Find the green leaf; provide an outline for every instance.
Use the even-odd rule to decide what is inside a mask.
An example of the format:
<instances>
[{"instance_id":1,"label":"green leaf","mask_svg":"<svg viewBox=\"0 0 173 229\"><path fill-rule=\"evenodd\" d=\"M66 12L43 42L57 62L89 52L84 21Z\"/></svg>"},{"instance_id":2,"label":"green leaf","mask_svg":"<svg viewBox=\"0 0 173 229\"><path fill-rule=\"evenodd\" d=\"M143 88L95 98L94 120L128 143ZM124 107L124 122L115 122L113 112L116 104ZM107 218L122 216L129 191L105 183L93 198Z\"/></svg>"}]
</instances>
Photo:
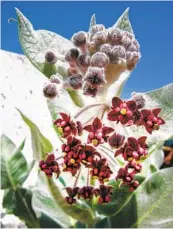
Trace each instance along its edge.
<instances>
[{"instance_id":1,"label":"green leaf","mask_svg":"<svg viewBox=\"0 0 173 229\"><path fill-rule=\"evenodd\" d=\"M55 221L46 214L42 213L40 217L38 218L39 222L41 228L62 228L62 226Z\"/></svg>"},{"instance_id":2,"label":"green leaf","mask_svg":"<svg viewBox=\"0 0 173 229\"><path fill-rule=\"evenodd\" d=\"M114 189L112 198L110 203L104 204L95 204L94 207L99 213L104 215L107 216L114 215L118 214L127 202L128 202L131 197L132 193L129 192L128 188L124 186L120 186L118 181L112 180L107 184L113 186Z\"/></svg>"},{"instance_id":3,"label":"green leaf","mask_svg":"<svg viewBox=\"0 0 173 229\"><path fill-rule=\"evenodd\" d=\"M67 214L82 223L86 224L90 227L92 227L94 222L94 217L92 212L90 208L87 204L78 203L74 205L70 205L66 202L59 189L55 183L52 178L47 178L46 176L47 180L47 183L51 194L54 199L54 202Z\"/></svg>"},{"instance_id":4,"label":"green leaf","mask_svg":"<svg viewBox=\"0 0 173 229\"><path fill-rule=\"evenodd\" d=\"M96 18L95 14L93 14L90 20L89 31L90 33L91 31L92 26L96 25Z\"/></svg>"},{"instance_id":5,"label":"green leaf","mask_svg":"<svg viewBox=\"0 0 173 229\"><path fill-rule=\"evenodd\" d=\"M129 20L129 9L128 7L120 17L117 22L113 25L113 28L117 27L118 28L122 30L127 31L133 34L134 34L131 24Z\"/></svg>"},{"instance_id":6,"label":"green leaf","mask_svg":"<svg viewBox=\"0 0 173 229\"><path fill-rule=\"evenodd\" d=\"M127 205L125 205L121 212L115 216L112 216L103 221L109 222L109 227L118 228L126 227L127 228L136 228L134 227L141 228L168 228L173 226L173 214L172 210L173 202L173 194L172 190L173 184L173 168L167 168L154 173L144 182L140 185L134 193Z\"/></svg>"},{"instance_id":7,"label":"green leaf","mask_svg":"<svg viewBox=\"0 0 173 229\"><path fill-rule=\"evenodd\" d=\"M63 226L61 227L69 228L70 226L70 219L68 215L59 207L51 196L46 185L45 176L43 177L44 176L40 174L39 178L38 179L36 187L33 189L33 193L32 204L33 208L37 214L38 216L41 212L41 214L45 214L51 219L59 225Z\"/></svg>"},{"instance_id":8,"label":"green leaf","mask_svg":"<svg viewBox=\"0 0 173 229\"><path fill-rule=\"evenodd\" d=\"M161 108L162 110L160 114L158 115L161 117L165 120L166 124L160 126L160 129L156 131L153 131L152 134L147 133L147 132L144 127L139 127L133 126L128 128L129 132L129 134L133 135L134 133L135 137L139 137L143 135L147 136L147 143L151 146L157 142L158 143L162 144L173 135L173 127L172 129L173 123L173 99L172 101L173 95L173 83L172 83L160 88L143 94L144 97L146 101L146 109L148 109Z\"/></svg>"},{"instance_id":9,"label":"green leaf","mask_svg":"<svg viewBox=\"0 0 173 229\"><path fill-rule=\"evenodd\" d=\"M127 70L126 71L122 73L117 81L110 86L107 93L107 97L106 100L109 105L111 100L112 102L112 98L115 96L120 97L123 90L123 88L126 82L130 76L131 72L132 71Z\"/></svg>"},{"instance_id":10,"label":"green leaf","mask_svg":"<svg viewBox=\"0 0 173 229\"><path fill-rule=\"evenodd\" d=\"M154 167L157 171L160 168L163 163L164 159L164 154L162 149L155 147L157 148L152 147L149 151L149 153L147 157L142 163L143 168L142 169L142 175L147 176L151 174L153 172L150 170ZM151 149L154 148L154 150ZM151 167L152 165L152 168Z\"/></svg>"},{"instance_id":11,"label":"green leaf","mask_svg":"<svg viewBox=\"0 0 173 229\"><path fill-rule=\"evenodd\" d=\"M43 30L41 30L35 31L32 25L28 19L21 13L19 9L15 8L16 10L17 15L18 19L18 25L19 39L24 53L34 66L48 77L58 72L58 70L59 66L51 65L49 64L45 64L44 59L44 58L46 51L51 50L55 50L57 53L57 55L63 55L68 49L72 47L72 46L71 42L55 33L49 31ZM63 72L61 71L60 75Z\"/></svg>"},{"instance_id":12,"label":"green leaf","mask_svg":"<svg viewBox=\"0 0 173 229\"><path fill-rule=\"evenodd\" d=\"M12 214L13 212L14 205L13 207L14 190L12 189L8 189L7 191L6 189L3 197L3 201L2 205L4 209L5 208L6 209L6 213L8 214Z\"/></svg>"},{"instance_id":13,"label":"green leaf","mask_svg":"<svg viewBox=\"0 0 173 229\"><path fill-rule=\"evenodd\" d=\"M4 147L7 154L10 155L12 147L13 149L14 153L8 158L7 159L3 153L1 156L1 178L2 176L1 183L1 189L5 189L10 188L16 189L17 185L21 185L26 179L28 175L28 167L26 159L20 151L22 147L20 146L16 151L12 146L14 146L14 144L12 145L8 138L4 136L2 140L1 141L3 147ZM10 147L9 147L9 143L10 143ZM10 150L10 152L7 151Z\"/></svg>"},{"instance_id":14,"label":"green leaf","mask_svg":"<svg viewBox=\"0 0 173 229\"><path fill-rule=\"evenodd\" d=\"M15 215L19 217L20 219L25 221L26 225L31 228L40 228L39 223L36 217L36 215L32 207L31 202L32 196L32 192L29 190L22 188L17 188L15 192L14 193L14 197L13 201L14 211L13 211Z\"/></svg>"},{"instance_id":15,"label":"green leaf","mask_svg":"<svg viewBox=\"0 0 173 229\"><path fill-rule=\"evenodd\" d=\"M44 159L46 156L46 154L53 151L53 149L52 145L48 139L42 135L40 131L36 125L28 118L18 109L17 109L19 112L21 116L24 121L28 126L30 128L32 140L32 146L34 154L34 158L38 160Z\"/></svg>"},{"instance_id":16,"label":"green leaf","mask_svg":"<svg viewBox=\"0 0 173 229\"><path fill-rule=\"evenodd\" d=\"M8 158L13 154L16 147L15 145L7 136L3 135L2 135L0 140L1 144L1 155L6 158Z\"/></svg>"}]
</instances>

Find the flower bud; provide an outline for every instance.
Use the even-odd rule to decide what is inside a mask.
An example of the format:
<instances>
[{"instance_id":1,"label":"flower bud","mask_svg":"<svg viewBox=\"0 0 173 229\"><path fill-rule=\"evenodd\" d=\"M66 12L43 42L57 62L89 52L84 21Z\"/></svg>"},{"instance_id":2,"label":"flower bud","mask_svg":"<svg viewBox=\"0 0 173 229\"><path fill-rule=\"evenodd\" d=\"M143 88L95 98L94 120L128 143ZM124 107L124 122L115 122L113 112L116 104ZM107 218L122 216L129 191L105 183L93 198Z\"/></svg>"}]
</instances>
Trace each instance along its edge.
<instances>
[{"instance_id":1,"label":"flower bud","mask_svg":"<svg viewBox=\"0 0 173 229\"><path fill-rule=\"evenodd\" d=\"M99 90L99 87L91 88L91 86L87 84L85 84L83 88L84 94L85 95L91 96L94 97L96 96Z\"/></svg>"},{"instance_id":2,"label":"flower bud","mask_svg":"<svg viewBox=\"0 0 173 229\"><path fill-rule=\"evenodd\" d=\"M111 28L110 30L109 28L108 34L108 38L110 43L114 45L117 44L119 44L122 38L122 31L120 29L116 28Z\"/></svg>"},{"instance_id":3,"label":"flower bud","mask_svg":"<svg viewBox=\"0 0 173 229\"><path fill-rule=\"evenodd\" d=\"M54 52L52 51L47 51L45 55L45 61L50 64L55 64L56 63L58 59Z\"/></svg>"},{"instance_id":4,"label":"flower bud","mask_svg":"<svg viewBox=\"0 0 173 229\"><path fill-rule=\"evenodd\" d=\"M91 35L93 35L98 32L105 30L105 26L101 24L97 24L93 26L92 25L91 31Z\"/></svg>"},{"instance_id":5,"label":"flower bud","mask_svg":"<svg viewBox=\"0 0 173 229\"><path fill-rule=\"evenodd\" d=\"M133 57L133 53L131 52L126 52L126 60L128 61L132 60Z\"/></svg>"},{"instance_id":6,"label":"flower bud","mask_svg":"<svg viewBox=\"0 0 173 229\"><path fill-rule=\"evenodd\" d=\"M139 51L140 48L140 45L138 41L135 39L133 42L133 43Z\"/></svg>"},{"instance_id":7,"label":"flower bud","mask_svg":"<svg viewBox=\"0 0 173 229\"><path fill-rule=\"evenodd\" d=\"M123 47L119 45L115 45L112 49L111 52L110 59L112 63L117 63L117 62L119 58L126 58L126 53L124 47Z\"/></svg>"},{"instance_id":8,"label":"flower bud","mask_svg":"<svg viewBox=\"0 0 173 229\"><path fill-rule=\"evenodd\" d=\"M78 71L76 67L69 67L67 70L67 76L69 76L74 75L78 73Z\"/></svg>"},{"instance_id":9,"label":"flower bud","mask_svg":"<svg viewBox=\"0 0 173 229\"><path fill-rule=\"evenodd\" d=\"M90 56L85 54L83 54L79 55L79 57L77 59L77 65L80 67L87 68L90 64Z\"/></svg>"},{"instance_id":10,"label":"flower bud","mask_svg":"<svg viewBox=\"0 0 173 229\"><path fill-rule=\"evenodd\" d=\"M61 75L57 73L56 75L52 75L50 78L51 83L53 83L60 84L62 80L62 76Z\"/></svg>"},{"instance_id":11,"label":"flower bud","mask_svg":"<svg viewBox=\"0 0 173 229\"><path fill-rule=\"evenodd\" d=\"M92 54L94 53L97 52L98 48L98 45L96 41L93 41L88 44L88 49L91 55Z\"/></svg>"},{"instance_id":12,"label":"flower bud","mask_svg":"<svg viewBox=\"0 0 173 229\"><path fill-rule=\"evenodd\" d=\"M129 59L127 59L127 63L129 71L130 70L132 70L140 59L141 58L141 54L138 52L132 52L132 57Z\"/></svg>"},{"instance_id":13,"label":"flower bud","mask_svg":"<svg viewBox=\"0 0 173 229\"><path fill-rule=\"evenodd\" d=\"M72 42L73 42L75 46L80 47L86 44L87 38L86 32L81 31L76 33L75 33L72 38Z\"/></svg>"},{"instance_id":14,"label":"flower bud","mask_svg":"<svg viewBox=\"0 0 173 229\"><path fill-rule=\"evenodd\" d=\"M133 34L129 33L128 31L124 31L123 34L123 36L126 36L132 40L134 38Z\"/></svg>"},{"instance_id":15,"label":"flower bud","mask_svg":"<svg viewBox=\"0 0 173 229\"><path fill-rule=\"evenodd\" d=\"M92 88L98 87L106 83L105 77L104 68L92 67L90 67L85 75L84 80L85 81L86 81L88 85Z\"/></svg>"},{"instance_id":16,"label":"flower bud","mask_svg":"<svg viewBox=\"0 0 173 229\"><path fill-rule=\"evenodd\" d=\"M43 88L43 90L44 96L51 99L57 96L58 95L58 91L57 88L56 83L46 83Z\"/></svg>"},{"instance_id":17,"label":"flower bud","mask_svg":"<svg viewBox=\"0 0 173 229\"><path fill-rule=\"evenodd\" d=\"M108 55L109 56L111 52L112 48L113 47L109 44L104 44L100 46L100 52L102 52Z\"/></svg>"},{"instance_id":18,"label":"flower bud","mask_svg":"<svg viewBox=\"0 0 173 229\"><path fill-rule=\"evenodd\" d=\"M97 52L92 56L91 61L91 66L98 67L105 67L109 62L109 57L104 53L100 52Z\"/></svg>"},{"instance_id":19,"label":"flower bud","mask_svg":"<svg viewBox=\"0 0 173 229\"><path fill-rule=\"evenodd\" d=\"M66 61L71 62L76 61L77 57L78 59L79 53L78 49L74 48L73 48L69 50L68 50L65 55L65 60L68 60Z\"/></svg>"},{"instance_id":20,"label":"flower bud","mask_svg":"<svg viewBox=\"0 0 173 229\"><path fill-rule=\"evenodd\" d=\"M137 108L137 109L141 109L145 107L146 101L144 98L142 93L133 93L132 95L132 99L136 102Z\"/></svg>"},{"instance_id":21,"label":"flower bud","mask_svg":"<svg viewBox=\"0 0 173 229\"><path fill-rule=\"evenodd\" d=\"M107 39L107 32L105 31L99 31L101 32L97 32L92 38L92 40L96 42L96 44L100 45L106 43Z\"/></svg>"},{"instance_id":22,"label":"flower bud","mask_svg":"<svg viewBox=\"0 0 173 229\"><path fill-rule=\"evenodd\" d=\"M79 75L73 75L70 77L69 77L68 81L69 79L69 85L75 90L81 89L82 87L82 75L78 74Z\"/></svg>"},{"instance_id":23,"label":"flower bud","mask_svg":"<svg viewBox=\"0 0 173 229\"><path fill-rule=\"evenodd\" d=\"M127 36L123 36L121 42L123 46L127 49L128 49L128 47L132 44L132 40L128 37Z\"/></svg>"},{"instance_id":24,"label":"flower bud","mask_svg":"<svg viewBox=\"0 0 173 229\"><path fill-rule=\"evenodd\" d=\"M114 133L108 138L108 142L110 146L114 148L118 148L123 145L125 138L124 136L116 133Z\"/></svg>"},{"instance_id":25,"label":"flower bud","mask_svg":"<svg viewBox=\"0 0 173 229\"><path fill-rule=\"evenodd\" d=\"M132 44L127 47L127 51L132 52L137 52L138 50L136 46L132 43Z\"/></svg>"}]
</instances>

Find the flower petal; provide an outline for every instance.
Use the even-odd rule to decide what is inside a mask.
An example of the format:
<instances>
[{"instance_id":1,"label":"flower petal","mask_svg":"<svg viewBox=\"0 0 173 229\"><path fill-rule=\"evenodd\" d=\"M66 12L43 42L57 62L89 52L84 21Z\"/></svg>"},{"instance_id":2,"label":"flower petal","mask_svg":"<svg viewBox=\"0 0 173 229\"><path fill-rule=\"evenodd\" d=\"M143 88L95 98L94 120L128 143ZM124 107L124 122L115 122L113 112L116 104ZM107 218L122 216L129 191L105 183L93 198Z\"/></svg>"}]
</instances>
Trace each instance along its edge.
<instances>
[{"instance_id":1,"label":"flower petal","mask_svg":"<svg viewBox=\"0 0 173 229\"><path fill-rule=\"evenodd\" d=\"M151 116L151 110L144 109L140 111L142 112L141 113L143 117L143 118L147 118L150 114Z\"/></svg>"},{"instance_id":2,"label":"flower petal","mask_svg":"<svg viewBox=\"0 0 173 229\"><path fill-rule=\"evenodd\" d=\"M60 113L60 114L63 120L67 122L70 121L70 116L65 113L61 112Z\"/></svg>"},{"instance_id":3,"label":"flower petal","mask_svg":"<svg viewBox=\"0 0 173 229\"><path fill-rule=\"evenodd\" d=\"M109 112L107 118L108 116L108 120L113 121L117 121L118 120L119 112L117 112L113 110Z\"/></svg>"},{"instance_id":4,"label":"flower petal","mask_svg":"<svg viewBox=\"0 0 173 229\"><path fill-rule=\"evenodd\" d=\"M48 163L55 160L55 155L53 154L49 154L51 155L48 155L46 162Z\"/></svg>"},{"instance_id":5,"label":"flower petal","mask_svg":"<svg viewBox=\"0 0 173 229\"><path fill-rule=\"evenodd\" d=\"M137 150L138 148L138 143L136 139L132 137L129 137L128 140L128 144L133 150Z\"/></svg>"},{"instance_id":6,"label":"flower petal","mask_svg":"<svg viewBox=\"0 0 173 229\"><path fill-rule=\"evenodd\" d=\"M146 142L145 144L147 137L145 136L143 136L139 138L138 141L138 145L139 143L141 147L145 147L146 146Z\"/></svg>"},{"instance_id":7,"label":"flower petal","mask_svg":"<svg viewBox=\"0 0 173 229\"><path fill-rule=\"evenodd\" d=\"M157 117L159 113L160 113L162 109L160 108L156 108L152 110L152 113L155 114L153 115Z\"/></svg>"},{"instance_id":8,"label":"flower petal","mask_svg":"<svg viewBox=\"0 0 173 229\"><path fill-rule=\"evenodd\" d=\"M101 129L102 125L102 124L101 120L97 117L96 117L93 122L92 124L92 128L94 132L95 132L100 129Z\"/></svg>"},{"instance_id":9,"label":"flower petal","mask_svg":"<svg viewBox=\"0 0 173 229\"><path fill-rule=\"evenodd\" d=\"M83 129L89 132L93 131L92 130L92 125L87 125L86 127L85 125Z\"/></svg>"},{"instance_id":10,"label":"flower petal","mask_svg":"<svg viewBox=\"0 0 173 229\"><path fill-rule=\"evenodd\" d=\"M114 108L119 107L122 103L123 102L120 98L116 97L113 97L112 101L112 105Z\"/></svg>"},{"instance_id":11,"label":"flower petal","mask_svg":"<svg viewBox=\"0 0 173 229\"><path fill-rule=\"evenodd\" d=\"M128 101L125 103L127 104L129 109L134 112L137 108L136 102L132 100Z\"/></svg>"},{"instance_id":12,"label":"flower petal","mask_svg":"<svg viewBox=\"0 0 173 229\"><path fill-rule=\"evenodd\" d=\"M113 128L104 126L102 129L103 136L104 135L106 135L114 131L114 129Z\"/></svg>"}]
</instances>

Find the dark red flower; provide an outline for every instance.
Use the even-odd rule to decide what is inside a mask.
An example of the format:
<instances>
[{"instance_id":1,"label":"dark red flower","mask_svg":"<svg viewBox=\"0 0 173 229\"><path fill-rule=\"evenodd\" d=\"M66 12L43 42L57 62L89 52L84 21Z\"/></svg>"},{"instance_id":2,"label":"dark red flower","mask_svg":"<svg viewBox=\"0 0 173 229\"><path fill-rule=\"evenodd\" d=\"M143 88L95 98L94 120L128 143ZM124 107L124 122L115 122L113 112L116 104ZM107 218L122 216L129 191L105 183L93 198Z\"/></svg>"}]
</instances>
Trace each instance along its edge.
<instances>
[{"instance_id":1,"label":"dark red flower","mask_svg":"<svg viewBox=\"0 0 173 229\"><path fill-rule=\"evenodd\" d=\"M133 170L134 171L129 172L128 169L127 165L125 168L120 168L116 177L116 179L118 179L122 180L122 185L129 186L129 191L133 191L135 189L139 186L139 182L136 180L134 180L134 177L137 172Z\"/></svg>"},{"instance_id":2,"label":"dark red flower","mask_svg":"<svg viewBox=\"0 0 173 229\"><path fill-rule=\"evenodd\" d=\"M124 136L119 134L115 132L108 138L108 141L109 145L113 148L118 148L123 145L125 138Z\"/></svg>"},{"instance_id":3,"label":"dark red flower","mask_svg":"<svg viewBox=\"0 0 173 229\"><path fill-rule=\"evenodd\" d=\"M156 108L152 110L143 109L141 112L142 116L142 123L145 127L147 131L151 134L153 130L157 130L161 127L159 126L165 124L165 121L160 117L158 117L158 115L161 111L161 109L160 108Z\"/></svg>"},{"instance_id":4,"label":"dark red flower","mask_svg":"<svg viewBox=\"0 0 173 229\"><path fill-rule=\"evenodd\" d=\"M77 196L79 188L77 187L73 188L67 187L66 190L68 194L67 198L66 196L65 199L66 200L68 204L75 204L76 202L76 198L73 198Z\"/></svg>"},{"instance_id":5,"label":"dark red flower","mask_svg":"<svg viewBox=\"0 0 173 229\"><path fill-rule=\"evenodd\" d=\"M79 159L80 158L82 163L87 166L87 165L91 165L91 164L95 158L96 156L100 158L101 158L101 156L96 150L93 146L89 145L82 145L78 146Z\"/></svg>"},{"instance_id":6,"label":"dark red flower","mask_svg":"<svg viewBox=\"0 0 173 229\"><path fill-rule=\"evenodd\" d=\"M78 192L78 198L88 199L92 199L93 195L93 189L95 189L91 186L85 186L81 188L80 188Z\"/></svg>"},{"instance_id":7,"label":"dark red flower","mask_svg":"<svg viewBox=\"0 0 173 229\"><path fill-rule=\"evenodd\" d=\"M141 164L135 161L137 160L134 159L130 161L129 161L127 165L126 164L126 168L134 169L133 172L136 173L140 172L142 168L142 164Z\"/></svg>"},{"instance_id":8,"label":"dark red flower","mask_svg":"<svg viewBox=\"0 0 173 229\"><path fill-rule=\"evenodd\" d=\"M121 153L125 160L130 160L132 158L139 160L146 156L148 152L147 151L148 146L147 145L145 142L146 142L147 137L143 136L144 137L140 137L138 140L132 137L129 137L127 140L127 141L124 146L115 152L115 156L117 156Z\"/></svg>"},{"instance_id":9,"label":"dark red flower","mask_svg":"<svg viewBox=\"0 0 173 229\"><path fill-rule=\"evenodd\" d=\"M69 172L74 176L80 168L81 166L81 159L79 158L78 147L80 143L81 145L81 141L71 136L67 138L67 144L63 144L62 146L62 150L64 154L63 171L68 172Z\"/></svg>"},{"instance_id":10,"label":"dark red flower","mask_svg":"<svg viewBox=\"0 0 173 229\"><path fill-rule=\"evenodd\" d=\"M54 154L49 154L46 160L45 161L43 160L40 161L39 164L40 169L44 172L47 176L52 177L53 172L54 173L57 175L57 179L59 177L60 173L59 165L55 159L55 158Z\"/></svg>"},{"instance_id":11,"label":"dark red flower","mask_svg":"<svg viewBox=\"0 0 173 229\"><path fill-rule=\"evenodd\" d=\"M99 86L92 88L89 84L85 83L83 89L84 95L91 96L91 97L95 97L97 94L100 88Z\"/></svg>"},{"instance_id":12,"label":"dark red flower","mask_svg":"<svg viewBox=\"0 0 173 229\"><path fill-rule=\"evenodd\" d=\"M98 202L100 203L98 204L107 203L111 201L111 197L113 194L113 187L111 186L99 185L101 186L97 189L95 189L94 188L93 193L96 197L99 196Z\"/></svg>"},{"instance_id":13,"label":"dark red flower","mask_svg":"<svg viewBox=\"0 0 173 229\"><path fill-rule=\"evenodd\" d=\"M97 117L92 121L94 122L90 125L85 126L84 129L85 130L89 132L88 139L87 138L87 143L91 143L95 146L99 146L97 145L104 143L106 140L107 142L108 134L114 131L114 129L110 127L103 126L101 120Z\"/></svg>"},{"instance_id":14,"label":"dark red flower","mask_svg":"<svg viewBox=\"0 0 173 229\"><path fill-rule=\"evenodd\" d=\"M126 101L124 101L117 97L114 97L112 100L112 105L111 110L108 114L108 119L112 121L114 121L121 122L124 126L124 124L131 125L133 124L133 114L136 110L136 102L132 100Z\"/></svg>"},{"instance_id":15,"label":"dark red flower","mask_svg":"<svg viewBox=\"0 0 173 229\"><path fill-rule=\"evenodd\" d=\"M91 168L92 168L90 172L91 175L93 179L97 179L103 184L104 182L108 182L110 177L112 173L112 172L105 158L103 158L98 160L99 159L94 160L91 164Z\"/></svg>"},{"instance_id":16,"label":"dark red flower","mask_svg":"<svg viewBox=\"0 0 173 229\"><path fill-rule=\"evenodd\" d=\"M75 122L71 120L70 116L68 114L60 112L61 118L59 118L54 121L54 126L55 124L58 128L58 131L62 137L66 138L71 135L76 135L77 133L77 127Z\"/></svg>"}]
</instances>

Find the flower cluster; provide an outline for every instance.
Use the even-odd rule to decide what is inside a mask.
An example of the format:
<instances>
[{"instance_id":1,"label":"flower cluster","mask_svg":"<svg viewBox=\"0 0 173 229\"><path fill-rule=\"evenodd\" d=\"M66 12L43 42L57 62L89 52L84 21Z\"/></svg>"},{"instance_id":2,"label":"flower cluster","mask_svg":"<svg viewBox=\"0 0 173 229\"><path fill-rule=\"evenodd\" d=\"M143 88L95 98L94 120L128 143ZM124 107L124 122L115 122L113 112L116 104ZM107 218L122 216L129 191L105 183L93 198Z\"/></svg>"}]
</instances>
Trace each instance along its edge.
<instances>
[{"instance_id":1,"label":"flower cluster","mask_svg":"<svg viewBox=\"0 0 173 229\"><path fill-rule=\"evenodd\" d=\"M72 119L67 113L59 113L60 117L55 120L54 123L64 142L61 147L62 152L61 163L58 163L55 159L54 154L48 155L46 161L40 161L40 168L47 176L52 177L53 173L58 177L61 172L68 172L76 179L74 187L65 187L68 195L65 199L70 204L75 204L78 199L83 198L84 200L88 199L97 198L99 204L110 202L113 191L113 187L106 183L112 178L120 181L121 185L128 186L129 191L133 191L139 186L139 182L136 178L136 174L141 172L142 168L141 162L145 159L148 153L148 147L146 143L148 137L144 136L137 138L131 137L126 138L126 137L118 133L117 130L104 124L101 119L96 116L89 125L84 125L80 122ZM107 119L114 122L123 124L122 125L126 128L131 125L143 125L150 134L154 130L158 130L160 125L164 124L164 120L157 115L162 111L158 108L151 110L144 109L140 104L145 104L145 99L141 97L136 97L131 100L124 101L117 97L112 98L112 105L108 111L107 115ZM111 156L111 162L115 159L113 158L119 156L121 155L125 162L125 168L121 167L116 173L109 159ZM83 187L78 187L77 183L82 167L89 171L88 172L87 184ZM97 187L89 185L89 180L93 180ZM105 150L107 146L112 155L109 155ZM82 42L82 37L81 39L80 45ZM83 138L80 138L81 134Z\"/></svg>"},{"instance_id":2,"label":"flower cluster","mask_svg":"<svg viewBox=\"0 0 173 229\"><path fill-rule=\"evenodd\" d=\"M132 100L124 101L117 97L112 98L112 106L110 111L108 114L108 120L122 123L123 125L132 126L130 125L144 126L147 131L151 134L153 130L157 130L161 127L159 126L165 124L165 121L160 117L157 115L161 112L161 108L156 108L151 110L143 109L142 110L143 106L139 106L135 100ZM145 104L144 102L143 105Z\"/></svg>"},{"instance_id":3,"label":"flower cluster","mask_svg":"<svg viewBox=\"0 0 173 229\"><path fill-rule=\"evenodd\" d=\"M71 204L75 204L76 202L76 198L80 199L81 198L85 200L90 200L94 197L92 196L98 197L98 204L107 203L111 201L111 197L113 194L113 187L111 186L100 185L100 187L95 189L91 186L85 186L81 188L77 187L73 188L67 187L66 189L68 196L66 197L65 198L67 202L67 203Z\"/></svg>"},{"instance_id":4,"label":"flower cluster","mask_svg":"<svg viewBox=\"0 0 173 229\"><path fill-rule=\"evenodd\" d=\"M74 90L83 89L84 95L96 96L102 86L107 83L106 78L106 70L113 64L118 64L122 61L126 66L126 68L132 70L140 59L140 47L138 42L135 38L134 35L126 31L123 31L118 28L111 28L107 29L101 24L97 24L92 27L90 32L80 31L74 34L71 39L75 47L67 51L65 55L65 60L69 63L69 67L68 71L69 77L65 85L72 88Z\"/></svg>"}]
</instances>

